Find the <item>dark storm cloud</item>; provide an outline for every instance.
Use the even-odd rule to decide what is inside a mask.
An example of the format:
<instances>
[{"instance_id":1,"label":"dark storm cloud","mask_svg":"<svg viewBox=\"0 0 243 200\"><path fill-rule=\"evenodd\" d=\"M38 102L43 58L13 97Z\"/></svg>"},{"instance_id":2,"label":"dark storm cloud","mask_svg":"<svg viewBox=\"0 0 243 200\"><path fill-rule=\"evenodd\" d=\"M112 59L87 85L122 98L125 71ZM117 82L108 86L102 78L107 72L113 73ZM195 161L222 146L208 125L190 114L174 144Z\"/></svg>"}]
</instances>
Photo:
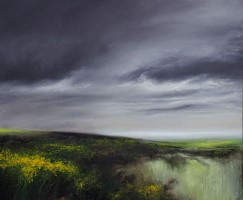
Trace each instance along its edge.
<instances>
[{"instance_id":1,"label":"dark storm cloud","mask_svg":"<svg viewBox=\"0 0 243 200\"><path fill-rule=\"evenodd\" d=\"M107 50L107 45L101 40L105 33L108 22L101 23L103 17L107 18L107 16L102 17L102 10L99 1L53 1L6 1L2 0L0 3L0 57L0 81L32 82L44 80L50 80L61 79L70 74L73 70L87 67L91 61L98 55L103 55Z\"/></svg>"},{"instance_id":2,"label":"dark storm cloud","mask_svg":"<svg viewBox=\"0 0 243 200\"><path fill-rule=\"evenodd\" d=\"M105 54L110 48L112 41L120 40L121 35L132 38L137 30L129 32L130 26L134 23L129 23L129 21L135 21L146 18L146 11L151 10L154 6L147 10L137 1L116 1L112 0L102 1L90 1L80 0L68 1L64 0L52 1L39 0L31 1L11 1L0 0L0 40L1 44L0 51L0 81L36 82L35 81L59 79L63 78L71 72L71 71L86 67L90 68L92 63L96 58Z\"/></svg>"},{"instance_id":3,"label":"dark storm cloud","mask_svg":"<svg viewBox=\"0 0 243 200\"><path fill-rule=\"evenodd\" d=\"M242 80L243 60L243 55L242 57L224 61L225 60L211 60L211 58L206 58L200 59L184 65L180 64L175 64L169 67L163 65L163 63L159 64L156 66L145 67L138 69L127 75L127 80L137 80L144 77L158 81L175 81L188 79L193 78L215 78L233 80Z\"/></svg>"},{"instance_id":4,"label":"dark storm cloud","mask_svg":"<svg viewBox=\"0 0 243 200\"><path fill-rule=\"evenodd\" d=\"M130 57L129 59L140 59L145 63L152 62L141 57L154 47L154 43L160 45L157 51L162 53L154 59L159 60L168 59L167 54L175 54L170 50L175 48L172 43L176 40L201 40L213 46L217 46L221 42L232 38L232 32L239 29L241 17L238 13L237 2L228 5L229 12L226 12L222 2L200 1L196 2L188 0L183 2L178 0L174 1L158 0L151 1L141 0L128 1L110 0L101 1L95 0L75 0L71 1L61 0L48 1L44 0L24 1L16 0L0 0L0 82L16 82L28 83L45 80L56 80L71 76L80 81L98 81L106 76L113 75L113 71L117 70L116 66L123 63L117 57L117 53L122 60L127 60L126 56L135 49L144 51ZM210 56L208 62L199 58L198 62L187 60L189 67L172 66L168 71L152 65L147 67L124 63L123 67L128 71L135 68L134 72L129 76L132 78L136 78L143 74L148 77L160 80L180 77L184 77L191 76L201 74L216 74L221 71L224 77L229 72L225 69L233 63L212 61ZM208 9L217 9L212 17L206 13ZM216 66L214 70L208 69L214 65L223 64L222 69ZM188 48L192 49L196 46L189 41ZM236 10L234 13L235 21L229 13ZM228 74L234 76L234 71ZM115 78L120 77L119 72ZM76 74L80 69L85 69ZM208 65L203 69L202 65ZM183 49L184 53L189 50ZM183 48L178 45L178 49Z\"/></svg>"},{"instance_id":5,"label":"dark storm cloud","mask_svg":"<svg viewBox=\"0 0 243 200\"><path fill-rule=\"evenodd\" d=\"M143 77L161 82L166 81L171 81L186 80L192 78L197 78L197 77L206 79L210 78L215 79L224 79L234 81L238 81L242 80L243 66L243 35L242 37L243 29L240 28L241 35L233 38L224 47L221 51L219 56L212 54L210 56L204 57L195 58L191 57L180 57L180 55L166 58L159 62L146 66L142 66L122 77L126 80L138 80Z\"/></svg>"},{"instance_id":6,"label":"dark storm cloud","mask_svg":"<svg viewBox=\"0 0 243 200\"><path fill-rule=\"evenodd\" d=\"M34 55L30 55L26 57L20 58L16 60L10 60L2 55L0 59L0 81L13 81L29 83L37 81L40 81L48 79L61 79L76 67L78 66L74 65L80 60L80 54L79 56L75 49L73 50L70 50L64 53L59 59L53 61L48 61L46 57L44 57L40 60L36 59Z\"/></svg>"}]
</instances>

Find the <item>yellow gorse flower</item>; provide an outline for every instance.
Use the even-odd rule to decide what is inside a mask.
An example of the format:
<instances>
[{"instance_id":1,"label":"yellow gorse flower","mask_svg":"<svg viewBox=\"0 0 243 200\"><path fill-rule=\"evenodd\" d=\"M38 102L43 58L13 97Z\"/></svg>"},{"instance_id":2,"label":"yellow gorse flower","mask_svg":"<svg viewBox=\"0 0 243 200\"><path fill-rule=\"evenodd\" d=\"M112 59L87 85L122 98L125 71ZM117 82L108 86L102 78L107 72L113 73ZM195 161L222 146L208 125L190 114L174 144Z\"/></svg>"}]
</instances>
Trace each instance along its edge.
<instances>
[{"instance_id":1,"label":"yellow gorse flower","mask_svg":"<svg viewBox=\"0 0 243 200\"><path fill-rule=\"evenodd\" d=\"M21 154L12 153L9 151L3 151L1 152L0 153L0 168L5 169L9 167L18 167L18 168L22 173L25 179L29 182L33 181L33 179L37 174L40 170L42 170L53 174L56 175L59 173L61 173L65 174L69 176L75 175L77 173L78 169L77 167L68 163L64 163L60 161L54 162L52 162L48 159L42 156L36 155L19 155Z\"/></svg>"},{"instance_id":2,"label":"yellow gorse flower","mask_svg":"<svg viewBox=\"0 0 243 200\"><path fill-rule=\"evenodd\" d=\"M153 184L151 185L149 185L144 188L144 192L147 194L155 194L160 192L161 191L161 187L160 189L159 185Z\"/></svg>"}]
</instances>

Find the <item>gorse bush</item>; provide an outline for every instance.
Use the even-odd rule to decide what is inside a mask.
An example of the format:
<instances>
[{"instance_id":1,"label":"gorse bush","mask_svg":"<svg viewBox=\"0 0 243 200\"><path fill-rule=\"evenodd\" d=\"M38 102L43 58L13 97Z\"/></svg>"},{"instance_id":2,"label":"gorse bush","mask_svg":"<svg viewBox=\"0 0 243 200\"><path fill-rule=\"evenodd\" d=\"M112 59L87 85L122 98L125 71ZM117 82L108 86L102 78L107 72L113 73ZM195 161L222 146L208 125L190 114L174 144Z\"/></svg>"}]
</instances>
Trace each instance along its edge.
<instances>
[{"instance_id":1,"label":"gorse bush","mask_svg":"<svg viewBox=\"0 0 243 200\"><path fill-rule=\"evenodd\" d=\"M111 199L114 200L125 200L123 199L130 200L135 200L133 199L140 200L170 200L174 199L173 196L165 191L163 186L158 184L139 185L129 184L119 188L121 189L111 195Z\"/></svg>"},{"instance_id":2,"label":"gorse bush","mask_svg":"<svg viewBox=\"0 0 243 200\"><path fill-rule=\"evenodd\" d=\"M73 176L77 174L78 168L75 166L68 163L64 164L64 163L60 161L58 162L51 162L47 159L43 157L38 155L32 156L18 154L14 153L10 153L10 151L2 151L4 152L0 152L0 168L7 170L9 168L15 168L19 170L20 174L22 174L21 178L23 178L23 181L30 182L32 182L34 177L36 176L39 171L50 173L56 176L61 173L65 174L69 177Z\"/></svg>"},{"instance_id":3,"label":"gorse bush","mask_svg":"<svg viewBox=\"0 0 243 200\"><path fill-rule=\"evenodd\" d=\"M31 193L35 192L35 199L54 199L63 195L66 196L72 197L76 199L89 199L98 195L98 194L101 189L101 184L97 179L99 176L97 171L85 172L82 173L77 166L66 162L58 161L52 162L48 159L38 155L25 155L13 153L7 150L0 152L0 169L1 177L5 177L5 181L4 183L8 190L12 188L12 191L5 191L8 192L12 192L7 194L8 196L12 196L13 199L32 199ZM57 191L61 189L59 188L63 188L62 191Z\"/></svg>"},{"instance_id":4,"label":"gorse bush","mask_svg":"<svg viewBox=\"0 0 243 200\"><path fill-rule=\"evenodd\" d=\"M5 188L5 191L0 191L4 196L8 196L4 199L18 199L32 199L32 194L37 195L34 199L44 199L48 198L51 199L51 196L55 197L59 195L57 189L65 186L67 189L71 186L74 191L75 187L75 184L78 180L79 170L76 166L69 163L65 163L61 161L51 162L50 160L39 155L25 155L13 153L9 151L2 151L0 154L0 173L1 179L6 180L2 183L5 186L0 189ZM61 191L61 193L65 193L65 191Z\"/></svg>"}]
</instances>

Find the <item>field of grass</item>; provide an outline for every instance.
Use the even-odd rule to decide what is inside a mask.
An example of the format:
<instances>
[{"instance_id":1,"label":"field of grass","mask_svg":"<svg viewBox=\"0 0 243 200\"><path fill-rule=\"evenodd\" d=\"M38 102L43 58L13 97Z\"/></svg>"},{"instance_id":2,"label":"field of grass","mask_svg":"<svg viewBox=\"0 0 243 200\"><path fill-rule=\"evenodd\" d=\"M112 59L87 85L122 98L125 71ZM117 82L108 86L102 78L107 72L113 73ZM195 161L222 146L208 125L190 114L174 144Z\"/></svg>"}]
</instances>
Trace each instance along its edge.
<instances>
[{"instance_id":1,"label":"field of grass","mask_svg":"<svg viewBox=\"0 0 243 200\"><path fill-rule=\"evenodd\" d=\"M235 141L214 141L206 142L200 141L184 143L176 142L177 143L165 142L153 143L132 139L70 133L44 133L7 129L0 129L0 198L6 200L30 200L75 199L90 200L94 199L115 200L133 199L140 200L172 200L177 198L167 188L163 183L150 183L136 184L133 177L125 177L121 174L115 172L116 168L122 166L133 163L142 159L153 159L160 156L161 153L179 148L208 148L223 147L229 150L238 150L240 147L240 143Z\"/></svg>"},{"instance_id":2,"label":"field of grass","mask_svg":"<svg viewBox=\"0 0 243 200\"><path fill-rule=\"evenodd\" d=\"M3 135L16 135L21 134L19 135L31 134L35 134L33 133L37 134L38 133L33 131L27 130L16 129L4 128L0 128L0 136Z\"/></svg>"},{"instance_id":3,"label":"field of grass","mask_svg":"<svg viewBox=\"0 0 243 200\"><path fill-rule=\"evenodd\" d=\"M182 141L164 142L155 142L155 143L160 145L163 146L179 148L194 149L207 149L224 148L241 147L242 145L242 140L238 139L233 139L235 140L200 140Z\"/></svg>"}]
</instances>

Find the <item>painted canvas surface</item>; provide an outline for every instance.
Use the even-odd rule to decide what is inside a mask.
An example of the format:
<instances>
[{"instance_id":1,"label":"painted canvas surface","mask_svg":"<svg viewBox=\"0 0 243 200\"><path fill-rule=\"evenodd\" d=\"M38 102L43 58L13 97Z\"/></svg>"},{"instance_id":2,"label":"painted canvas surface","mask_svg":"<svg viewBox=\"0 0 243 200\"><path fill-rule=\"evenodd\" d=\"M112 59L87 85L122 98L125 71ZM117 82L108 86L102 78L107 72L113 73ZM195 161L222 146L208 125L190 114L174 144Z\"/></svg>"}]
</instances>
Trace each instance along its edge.
<instances>
[{"instance_id":1,"label":"painted canvas surface","mask_svg":"<svg viewBox=\"0 0 243 200\"><path fill-rule=\"evenodd\" d=\"M243 200L242 101L243 51L243 0L81 0L0 0L0 200Z\"/></svg>"}]
</instances>

